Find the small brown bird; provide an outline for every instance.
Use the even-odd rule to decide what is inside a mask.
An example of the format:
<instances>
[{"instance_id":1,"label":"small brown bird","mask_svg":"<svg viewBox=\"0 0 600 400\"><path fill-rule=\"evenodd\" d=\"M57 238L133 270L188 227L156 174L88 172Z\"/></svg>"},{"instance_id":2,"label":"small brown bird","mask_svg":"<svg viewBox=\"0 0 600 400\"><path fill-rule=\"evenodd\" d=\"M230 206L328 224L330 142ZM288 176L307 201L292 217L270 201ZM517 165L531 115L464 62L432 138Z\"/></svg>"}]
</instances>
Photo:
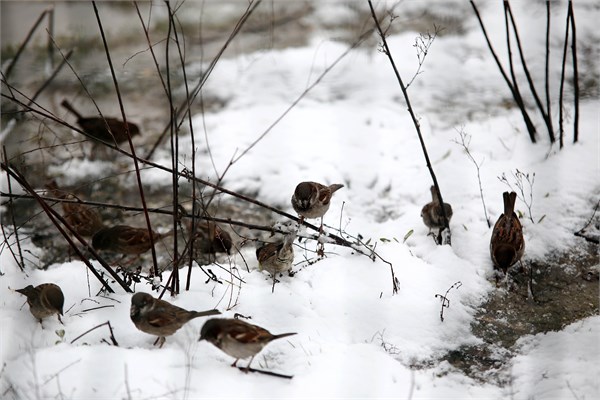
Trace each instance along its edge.
<instances>
[{"instance_id":1,"label":"small brown bird","mask_svg":"<svg viewBox=\"0 0 600 400\"><path fill-rule=\"evenodd\" d=\"M251 358L245 369L248 371L253 358L257 354L271 341L297 334L295 333L287 333L274 335L265 329L259 326L253 325L238 319L227 319L216 318L207 320L202 327L199 340L206 340L227 354L235 358L232 366L235 367L239 359Z\"/></svg>"},{"instance_id":2,"label":"small brown bird","mask_svg":"<svg viewBox=\"0 0 600 400\"><path fill-rule=\"evenodd\" d=\"M198 222L196 226L194 246L201 253L206 254L225 253L230 254L233 242L230 234L222 229L215 223L211 221L205 221L203 222ZM191 233L191 224L190 222L189 227Z\"/></svg>"},{"instance_id":3,"label":"small brown bird","mask_svg":"<svg viewBox=\"0 0 600 400\"><path fill-rule=\"evenodd\" d=\"M64 296L62 290L58 285L51 283L46 283L33 287L31 284L24 288L15 291L27 296L27 302L29 305L31 314L41 323L43 318L58 314L58 320L62 323L60 316L63 315Z\"/></svg>"},{"instance_id":4,"label":"small brown bird","mask_svg":"<svg viewBox=\"0 0 600 400\"><path fill-rule=\"evenodd\" d=\"M128 136L126 131L128 128L131 138L140 134L140 130L136 124L129 122L126 124L122 121L115 118L108 117L104 118L100 117L83 117L66 99L60 104L77 118L77 123L83 131L98 141L110 144L119 144L128 140Z\"/></svg>"},{"instance_id":5,"label":"small brown bird","mask_svg":"<svg viewBox=\"0 0 600 400\"><path fill-rule=\"evenodd\" d=\"M117 253L138 255L147 252L151 247L150 235L146 228L137 228L125 225L118 225L112 227L104 228L96 232L92 238L92 246L97 250L108 250ZM154 242L169 235L171 233L159 234L153 231L152 236Z\"/></svg>"},{"instance_id":6,"label":"small brown bird","mask_svg":"<svg viewBox=\"0 0 600 400\"><path fill-rule=\"evenodd\" d=\"M97 210L79 203L62 202L63 216L67 223L80 235L86 237L92 237L96 232L104 227L101 215ZM46 186L52 196L59 199L74 200L79 200L75 195L66 191L60 189L54 180L49 183Z\"/></svg>"},{"instance_id":7,"label":"small brown bird","mask_svg":"<svg viewBox=\"0 0 600 400\"><path fill-rule=\"evenodd\" d=\"M341 184L334 184L327 186L314 182L301 182L296 188L291 200L292 205L295 211L300 215L302 219L307 218L313 219L318 218L322 218L329 208L332 195L338 190L345 186Z\"/></svg>"},{"instance_id":8,"label":"small brown bird","mask_svg":"<svg viewBox=\"0 0 600 400\"><path fill-rule=\"evenodd\" d=\"M421 215L422 219L425 224L430 230L434 229L439 230L444 228L444 222L439 197L435 188L435 186L431 186L430 189L432 197L432 201L428 203L422 208ZM452 208L450 204L444 202L444 209L447 218L449 222L453 214Z\"/></svg>"},{"instance_id":9,"label":"small brown bird","mask_svg":"<svg viewBox=\"0 0 600 400\"><path fill-rule=\"evenodd\" d=\"M135 293L131 299L130 318L137 328L141 331L158 337L154 344L159 344L159 349L164 344L166 337L173 334L189 321L198 317L222 314L216 309L201 312L195 311L189 311L171 304L163 300L157 299L146 293Z\"/></svg>"},{"instance_id":10,"label":"small brown bird","mask_svg":"<svg viewBox=\"0 0 600 400\"><path fill-rule=\"evenodd\" d=\"M293 243L296 236L295 232L291 233L288 233L283 241L272 243L268 243L256 249L256 254L259 264L259 270L265 270L275 277L275 274L290 270L294 259Z\"/></svg>"},{"instance_id":11,"label":"small brown bird","mask_svg":"<svg viewBox=\"0 0 600 400\"><path fill-rule=\"evenodd\" d=\"M514 207L516 199L516 192L503 192L504 209L504 213L500 216L493 229L490 245L490 250L491 256L495 269L500 270L506 275L509 268L514 264L520 260L524 252L525 244L521 224L517 216L514 212Z\"/></svg>"}]
</instances>

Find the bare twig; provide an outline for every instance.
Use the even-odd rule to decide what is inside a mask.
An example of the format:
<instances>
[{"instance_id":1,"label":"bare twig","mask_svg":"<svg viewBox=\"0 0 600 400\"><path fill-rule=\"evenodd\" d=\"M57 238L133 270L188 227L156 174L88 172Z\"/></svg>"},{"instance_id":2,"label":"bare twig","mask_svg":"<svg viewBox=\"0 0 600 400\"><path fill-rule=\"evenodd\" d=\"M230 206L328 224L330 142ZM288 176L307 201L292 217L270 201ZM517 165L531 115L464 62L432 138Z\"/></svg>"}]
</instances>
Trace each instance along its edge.
<instances>
[{"instance_id":1,"label":"bare twig","mask_svg":"<svg viewBox=\"0 0 600 400\"><path fill-rule=\"evenodd\" d=\"M23 254L19 238L19 235L14 213L14 208L11 197L9 201L11 220L13 227L19 258L16 257L14 253L13 254L15 260L21 271L24 271L24 261ZM4 164L8 165L9 161L6 150L6 146L2 146L3 154ZM8 190L12 195L12 187L11 176L7 172L7 182ZM12 248L7 241L10 250L12 253ZM4 235L4 229L3 232Z\"/></svg>"},{"instance_id":2,"label":"bare twig","mask_svg":"<svg viewBox=\"0 0 600 400\"><path fill-rule=\"evenodd\" d=\"M588 235L586 235L586 230L592 223L600 205L600 200L598 200L595 207L592 215L586 224L578 231L573 234L576 236L581 237L585 239L586 241L597 244L600 244L600 239L597 237L592 237Z\"/></svg>"},{"instance_id":3,"label":"bare twig","mask_svg":"<svg viewBox=\"0 0 600 400\"><path fill-rule=\"evenodd\" d=\"M114 334L110 321L107 321L94 327L85 332L74 339L70 342L70 344L74 344L73 343L89 333L103 326L107 325L110 332L110 337L111 341L114 346L119 346L119 345L114 336Z\"/></svg>"},{"instance_id":4,"label":"bare twig","mask_svg":"<svg viewBox=\"0 0 600 400\"><path fill-rule=\"evenodd\" d=\"M286 379L292 379L293 377L294 376L281 374L269 371L256 369L252 368L242 367L237 367L239 370L245 373L251 372L254 373L258 373L270 376Z\"/></svg>"},{"instance_id":5,"label":"bare twig","mask_svg":"<svg viewBox=\"0 0 600 400\"><path fill-rule=\"evenodd\" d=\"M470 151L469 147L471 139L471 136L466 133L463 129L457 130L461 141L454 140L454 142L462 146L468 157L475 166L476 168L477 175L481 199L485 217L489 229L491 226L491 222L489 216L488 216L483 193L481 178L480 173L480 168L483 163L483 159L480 164L475 160Z\"/></svg>"},{"instance_id":6,"label":"bare twig","mask_svg":"<svg viewBox=\"0 0 600 400\"><path fill-rule=\"evenodd\" d=\"M21 55L23 51L29 42L34 33L43 19L49 11L48 8L41 13L36 21L30 29L26 37L18 49L14 57L13 57L4 74L6 80L8 80L13 69Z\"/></svg>"},{"instance_id":7,"label":"bare twig","mask_svg":"<svg viewBox=\"0 0 600 400\"><path fill-rule=\"evenodd\" d=\"M139 166L131 136L121 95L118 83L114 69L108 45L97 6L95 1L92 1L92 3L97 22L101 35L107 59L111 73L120 108L121 114L131 153L135 169L139 193L141 202L144 209L144 214L146 221L148 232L152 232L151 222L147 210L147 206L142 183ZM151 233L149 237L151 244L151 251L155 276L160 276L153 236Z\"/></svg>"},{"instance_id":8,"label":"bare twig","mask_svg":"<svg viewBox=\"0 0 600 400\"><path fill-rule=\"evenodd\" d=\"M574 131L573 141L575 144L578 140L579 132L579 82L578 72L577 51L576 43L577 41L575 20L573 6L573 1L569 0L568 6L569 8L569 13L572 32L572 41L571 48L572 52L573 70L574 101L574 123L573 127Z\"/></svg>"},{"instance_id":9,"label":"bare twig","mask_svg":"<svg viewBox=\"0 0 600 400\"><path fill-rule=\"evenodd\" d=\"M471 0L470 3L475 13L487 44L499 70L511 92L516 103L519 108L522 115L532 143L536 143L536 129L528 114L519 92L516 91L514 86L511 82L494 50L484 25L478 10L473 0Z\"/></svg>"},{"instance_id":10,"label":"bare twig","mask_svg":"<svg viewBox=\"0 0 600 400\"><path fill-rule=\"evenodd\" d=\"M439 200L440 204L444 204L435 173L433 170L421 131L419 122L415 114L411 104L407 89L403 82L391 53L384 33L382 30L371 1L369 0L369 5L372 17L374 21L383 45L383 52L387 55L396 77L402 92L410 115L416 130L427 166L433 181ZM448 218L446 214L445 207L440 207L444 223L444 229L447 233L443 236L447 239L447 244L450 244L451 238Z\"/></svg>"},{"instance_id":11,"label":"bare twig","mask_svg":"<svg viewBox=\"0 0 600 400\"><path fill-rule=\"evenodd\" d=\"M546 125L548 130L550 142L553 143L556 141L550 117L546 111L538 94L536 89L524 56L519 35L510 4L507 0L504 1L505 12L509 15L516 41L517 47L520 57L522 66L526 76L532 95Z\"/></svg>"},{"instance_id":12,"label":"bare twig","mask_svg":"<svg viewBox=\"0 0 600 400\"><path fill-rule=\"evenodd\" d=\"M247 8L236 24L236 25L228 38L210 64L206 71L203 71L202 75L198 83L192 91L191 98L188 96L176 110L176 120L184 113L191 111L188 105L191 105L209 77L220 58L246 22L250 16L255 10L261 2L263 0L250 0ZM154 152L159 145L170 128L170 124L166 126L154 145L148 153L145 158L149 159L153 156ZM179 122L176 126L180 126Z\"/></svg>"},{"instance_id":13,"label":"bare twig","mask_svg":"<svg viewBox=\"0 0 600 400\"><path fill-rule=\"evenodd\" d=\"M444 295L439 294L435 294L434 298L440 298L442 302L441 306L440 317L442 323L444 320L444 309L450 307L450 301L447 296L450 291L450 290L459 288L463 285L461 281L457 281L451 286L450 286Z\"/></svg>"},{"instance_id":14,"label":"bare twig","mask_svg":"<svg viewBox=\"0 0 600 400\"><path fill-rule=\"evenodd\" d=\"M568 45L570 22L571 21L570 16L571 8L568 8L565 31L565 36L563 50L560 82L559 93L559 146L561 150L564 145L564 131L563 116L564 112L563 108L564 86L565 80L566 62Z\"/></svg>"}]
</instances>

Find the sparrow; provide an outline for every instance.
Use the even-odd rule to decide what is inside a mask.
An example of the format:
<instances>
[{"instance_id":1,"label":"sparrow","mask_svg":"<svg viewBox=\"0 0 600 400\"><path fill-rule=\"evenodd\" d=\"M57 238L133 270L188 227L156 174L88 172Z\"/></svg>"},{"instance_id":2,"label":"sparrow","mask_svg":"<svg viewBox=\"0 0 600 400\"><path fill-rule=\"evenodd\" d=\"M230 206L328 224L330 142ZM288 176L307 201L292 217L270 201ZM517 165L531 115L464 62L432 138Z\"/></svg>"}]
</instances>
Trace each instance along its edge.
<instances>
[{"instance_id":1,"label":"sparrow","mask_svg":"<svg viewBox=\"0 0 600 400\"><path fill-rule=\"evenodd\" d=\"M444 228L444 222L442 214L442 209L440 203L439 197L435 188L435 186L431 186L430 189L432 197L432 201L428 203L422 208L421 215L422 219L425 224L430 230L435 229L439 230ZM444 202L444 209L447 218L449 222L453 214L452 208L450 204Z\"/></svg>"},{"instance_id":2,"label":"sparrow","mask_svg":"<svg viewBox=\"0 0 600 400\"><path fill-rule=\"evenodd\" d=\"M314 182L301 182L296 188L291 200L292 205L295 211L300 215L301 219L308 218L313 219L318 218L322 218L329 208L332 195L338 190L345 186L341 184L334 184L327 186Z\"/></svg>"},{"instance_id":3,"label":"sparrow","mask_svg":"<svg viewBox=\"0 0 600 400\"><path fill-rule=\"evenodd\" d=\"M101 215L97 210L78 203L74 203L60 202L63 210L63 216L67 223L73 228L75 232L82 236L87 237L93 236L96 232L104 227ZM65 199L70 200L79 200L74 194L63 190L59 188L55 180L52 180L44 186L48 189L50 195L61 200Z\"/></svg>"},{"instance_id":4,"label":"sparrow","mask_svg":"<svg viewBox=\"0 0 600 400\"><path fill-rule=\"evenodd\" d=\"M248 371L251 363L255 355L259 353L267 344L274 340L297 334L295 333L287 333L275 335L263 328L238 319L213 318L206 321L201 329L199 341L206 340L227 354L235 358L232 366L235 367L239 359L252 358L244 370Z\"/></svg>"},{"instance_id":5,"label":"sparrow","mask_svg":"<svg viewBox=\"0 0 600 400\"><path fill-rule=\"evenodd\" d=\"M63 315L64 296L62 290L58 285L51 283L45 283L34 287L30 284L24 288L15 291L27 296L27 302L29 305L31 314L41 323L43 318L58 314L58 320L62 323L60 316Z\"/></svg>"},{"instance_id":6,"label":"sparrow","mask_svg":"<svg viewBox=\"0 0 600 400\"><path fill-rule=\"evenodd\" d=\"M70 112L77 118L77 123L81 129L97 141L112 144L119 144L128 140L127 129L128 128L130 136L133 137L140 134L140 130L136 124L129 122L126 124L122 121L115 118L108 117L104 118L100 117L83 117L66 99L62 101L61 105Z\"/></svg>"},{"instance_id":7,"label":"sparrow","mask_svg":"<svg viewBox=\"0 0 600 400\"><path fill-rule=\"evenodd\" d=\"M151 247L150 235L147 228L137 228L125 225L119 225L111 227L103 228L95 233L92 238L92 246L97 250L107 250L123 254L131 254L138 255L147 252ZM169 235L171 233L160 234L152 232L154 242Z\"/></svg>"},{"instance_id":8,"label":"sparrow","mask_svg":"<svg viewBox=\"0 0 600 400\"><path fill-rule=\"evenodd\" d=\"M267 270L271 275L275 276L276 273L280 273L291 269L294 258L293 243L296 236L295 231L286 235L283 241L272 243L268 243L256 249L256 256L259 263L259 270Z\"/></svg>"},{"instance_id":9,"label":"sparrow","mask_svg":"<svg viewBox=\"0 0 600 400\"><path fill-rule=\"evenodd\" d=\"M233 242L230 234L222 229L218 225L211 221L205 221L196 223L196 229L194 239L194 247L200 252L206 254L225 253L230 254ZM189 227L190 232L192 231L190 222Z\"/></svg>"},{"instance_id":10,"label":"sparrow","mask_svg":"<svg viewBox=\"0 0 600 400\"><path fill-rule=\"evenodd\" d=\"M159 344L160 349L163 345L167 337L173 334L189 321L195 318L205 316L222 314L216 309L201 312L195 311L189 311L171 304L163 300L154 298L151 294L139 292L133 295L131 299L130 317L136 328L143 332L153 335L159 336L153 345Z\"/></svg>"},{"instance_id":11,"label":"sparrow","mask_svg":"<svg viewBox=\"0 0 600 400\"><path fill-rule=\"evenodd\" d=\"M503 192L504 212L499 218L493 228L490 244L490 252L495 270L500 270L506 275L508 269L513 265L520 260L524 252L525 244L521 224L517 216L514 212L514 207L516 199L516 192Z\"/></svg>"}]
</instances>

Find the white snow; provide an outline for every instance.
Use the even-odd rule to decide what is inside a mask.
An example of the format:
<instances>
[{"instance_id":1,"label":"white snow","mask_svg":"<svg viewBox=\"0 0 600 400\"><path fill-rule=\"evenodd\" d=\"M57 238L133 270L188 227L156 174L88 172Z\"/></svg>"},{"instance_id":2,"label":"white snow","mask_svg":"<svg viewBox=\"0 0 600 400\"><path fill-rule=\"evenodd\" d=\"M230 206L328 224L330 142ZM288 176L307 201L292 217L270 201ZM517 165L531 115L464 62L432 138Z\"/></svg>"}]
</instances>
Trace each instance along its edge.
<instances>
[{"instance_id":1,"label":"white snow","mask_svg":"<svg viewBox=\"0 0 600 400\"><path fill-rule=\"evenodd\" d=\"M54 265L43 271L30 264L23 275L6 249L1 252L0 393L21 398L391 398L598 399L600 317L596 316L569 325L561 331L520 338L509 369L510 387L475 381L446 362L435 361L447 351L480 342L469 329L476 310L494 288L489 250L490 230L485 222L475 168L457 141L459 128L471 136L470 151L480 167L486 205L492 223L502 212L502 192L509 188L497 178L505 173L514 188L513 172L535 173L531 222L526 204L518 199L516 208L523 213L527 260L541 259L554 251L564 251L578 243L573 233L586 223L600 192L598 98L581 103L580 142L572 145L569 118L565 148L551 147L538 117L539 143L532 146L519 113L500 104L510 95L498 72L473 15L467 7L467 34L436 38L423 70L409 91L445 201L453 204L452 246L435 246L420 218L421 207L429 201L431 181L416 133L386 55L367 47L350 53L285 117L261 141L231 166L222 185L232 190L253 193L261 201L294 213L289 200L297 183L308 180L346 185L334 197L324 223L377 242L377 252L392 265L400 283L399 293L393 296L389 265L356 255L346 248L326 244L327 258L302 269L293 277L281 277L272 294L269 276L258 271L253 248L243 249L250 273L239 256L231 257L243 280L237 307L226 312L232 287L205 282L197 270L191 290L166 300L184 308L200 310L216 307L228 318L239 312L274 333L297 332L295 336L271 343L253 362L254 367L294 376L292 381L230 369L231 358L205 342L197 342L203 318L195 319L167 340L162 349L152 348L153 337L137 330L129 319L130 296L119 289L117 294L97 296L100 286L81 261ZM204 123L216 171L205 151L199 152L196 160L200 178L215 181L234 158L239 157L348 46L317 33L306 47L263 51L221 60L204 90L229 101L223 110L193 117L196 141L206 151ZM66 297L64 326L51 317L40 327L15 289L45 282L60 284ZM418 67L412 44L417 33L408 32L387 38L404 80L408 80ZM504 54L502 6L487 2L480 8L500 54ZM543 39L544 23L528 24L546 15L512 2L525 36ZM600 16L597 8L576 9L579 37L584 39ZM158 170L144 170L142 176L145 184L169 187L171 177ZM553 36L558 50L566 6L554 9ZM336 10L346 19L349 10L335 3L319 6L319 18L328 21ZM71 344L78 335L109 320L120 346L108 346L109 330L105 325ZM440 322L440 295L459 280L463 286L450 291L444 322ZM85 162L72 161L65 176L94 169ZM190 167L190 136L180 138L182 157ZM171 166L167 150L156 155L157 162ZM314 255L296 247L296 263ZM537 62L531 69L540 74L544 64ZM560 71L560 63L552 63L553 77ZM149 292L151 287L138 283L136 290ZM32 243L22 243L27 250L38 251ZM55 331L65 330L63 339Z\"/></svg>"}]
</instances>

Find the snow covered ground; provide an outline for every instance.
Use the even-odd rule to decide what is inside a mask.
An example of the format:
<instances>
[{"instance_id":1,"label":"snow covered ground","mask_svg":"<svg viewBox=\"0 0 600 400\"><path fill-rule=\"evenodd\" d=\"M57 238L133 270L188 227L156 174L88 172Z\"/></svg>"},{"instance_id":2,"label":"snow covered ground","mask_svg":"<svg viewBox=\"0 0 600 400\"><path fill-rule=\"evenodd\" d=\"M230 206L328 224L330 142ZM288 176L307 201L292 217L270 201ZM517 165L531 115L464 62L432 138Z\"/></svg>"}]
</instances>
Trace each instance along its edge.
<instances>
[{"instance_id":1,"label":"snow covered ground","mask_svg":"<svg viewBox=\"0 0 600 400\"><path fill-rule=\"evenodd\" d=\"M389 266L352 253L349 249L326 244L327 258L301 269L294 277L282 277L273 294L267 274L258 271L251 246L243 250L251 269L248 274L239 255L231 258L244 280L235 309L226 312L230 287L194 279L192 289L169 301L184 308L201 310L216 307L228 318L239 312L274 333L297 332L295 336L271 343L253 362L254 367L295 376L292 380L242 373L229 367L233 359L198 338L203 319L194 320L169 338L162 349L152 348L153 337L138 331L129 319L130 294L93 297L101 287L80 261L54 265L44 271L31 268L23 275L6 249L1 253L0 394L20 398L401 398L586 399L599 398L600 317L596 316L569 325L561 331L522 337L515 347L516 355L504 368L510 385L477 382L441 359L446 352L482 341L470 332L475 312L495 288L489 251L490 230L485 222L475 167L458 143L460 129L471 136L469 151L480 164L482 188L492 223L502 212L502 192L510 189L497 178L504 173L515 188L514 171L535 174L532 210L518 199L526 241L525 260L543 260L549 253L569 250L581 240L572 234L587 222L600 193L598 98L588 99L581 104L580 143L573 144L568 140L563 150L550 146L539 119L540 143L532 146L518 111L501 106L509 95L471 12L467 13L466 34L437 37L430 51L423 70L409 91L445 201L453 204L452 246L436 246L419 216L421 207L430 200L430 179L417 136L386 56L368 47L349 53L306 97L226 173L223 187L256 195L257 199L293 213L290 198L297 183L308 180L346 185L335 196L324 223L377 242L377 252L392 265L400 283L399 293L393 296ZM263 133L347 46L316 31L308 46L256 52L220 61L206 85L207 93L228 100L224 109L193 118L201 150L209 143L216 171L206 152L200 151L196 162L201 178L213 180ZM43 330L13 289L44 282L56 282L66 295L64 327L54 317L44 321ZM543 75L544 7L524 8L517 2L514 11L522 21L520 32L536 55L531 70ZM406 81L416 72L415 31L389 36L391 50ZM500 5L486 4L481 11L501 55L504 29ZM579 38L591 37L600 13L596 6L576 10ZM142 177L147 185L170 185L170 176L155 170L145 170ZM552 38L559 50L565 7L555 7ZM105 326L70 344L78 335L109 320L119 347L100 342L110 336ZM440 301L437 297L459 280L463 286L449 292L450 305L440 322ZM179 142L189 167L191 141L183 136ZM156 162L171 166L169 152L157 153ZM344 5L328 5L327 11L343 13ZM560 73L560 62L553 62L551 73L554 78ZM296 247L296 262L302 263L304 251ZM135 290L150 292L150 288L139 283Z\"/></svg>"}]
</instances>

